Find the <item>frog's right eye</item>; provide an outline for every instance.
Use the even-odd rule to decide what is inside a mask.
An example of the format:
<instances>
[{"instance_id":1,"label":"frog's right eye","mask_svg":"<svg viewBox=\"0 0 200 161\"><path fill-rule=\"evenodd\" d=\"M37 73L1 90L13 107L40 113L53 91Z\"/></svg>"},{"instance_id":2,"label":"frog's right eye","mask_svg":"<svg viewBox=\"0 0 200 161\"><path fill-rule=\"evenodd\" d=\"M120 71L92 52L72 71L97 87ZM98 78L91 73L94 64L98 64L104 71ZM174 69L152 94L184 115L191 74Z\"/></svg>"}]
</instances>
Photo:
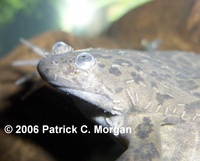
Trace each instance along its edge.
<instances>
[{"instance_id":1,"label":"frog's right eye","mask_svg":"<svg viewBox=\"0 0 200 161\"><path fill-rule=\"evenodd\" d=\"M63 54L64 53L73 51L74 49L70 46L63 42L58 42L54 44L52 48L52 55Z\"/></svg>"},{"instance_id":2,"label":"frog's right eye","mask_svg":"<svg viewBox=\"0 0 200 161\"><path fill-rule=\"evenodd\" d=\"M76 57L75 62L76 67L78 67L80 69L88 69L93 66L94 66L96 61L94 57L90 54L90 53L84 52L80 54Z\"/></svg>"}]
</instances>

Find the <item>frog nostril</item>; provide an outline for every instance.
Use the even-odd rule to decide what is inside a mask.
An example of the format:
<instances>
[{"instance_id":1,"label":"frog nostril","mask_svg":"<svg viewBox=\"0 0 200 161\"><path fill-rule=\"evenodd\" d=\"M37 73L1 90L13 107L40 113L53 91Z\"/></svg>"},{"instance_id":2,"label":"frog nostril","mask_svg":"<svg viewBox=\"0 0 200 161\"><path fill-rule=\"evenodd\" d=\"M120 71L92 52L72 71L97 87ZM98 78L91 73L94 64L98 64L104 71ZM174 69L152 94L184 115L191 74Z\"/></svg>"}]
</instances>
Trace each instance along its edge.
<instances>
[{"instance_id":1,"label":"frog nostril","mask_svg":"<svg viewBox=\"0 0 200 161\"><path fill-rule=\"evenodd\" d=\"M54 60L50 62L52 63L50 64L54 65L58 64L56 60Z\"/></svg>"}]
</instances>

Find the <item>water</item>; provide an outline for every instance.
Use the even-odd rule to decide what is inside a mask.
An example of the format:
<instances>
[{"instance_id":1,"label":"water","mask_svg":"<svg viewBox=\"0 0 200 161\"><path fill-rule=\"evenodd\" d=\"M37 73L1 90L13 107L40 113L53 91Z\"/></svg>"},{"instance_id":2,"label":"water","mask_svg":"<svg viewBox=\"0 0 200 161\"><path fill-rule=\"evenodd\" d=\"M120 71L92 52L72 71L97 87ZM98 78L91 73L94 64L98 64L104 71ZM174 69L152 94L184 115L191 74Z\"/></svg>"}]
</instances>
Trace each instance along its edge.
<instances>
[{"instance_id":1,"label":"water","mask_svg":"<svg viewBox=\"0 0 200 161\"><path fill-rule=\"evenodd\" d=\"M128 0L124 1L114 0L100 0L102 1L94 0L61 0L57 1L41 0L25 0L21 1L11 1L9 5L9 1L5 1L5 3L0 3L0 13L2 17L0 17L0 56L4 55L10 52L13 48L19 44L19 38L22 37L28 39L35 36L47 31L54 30L63 30L78 36L85 36L89 37L96 36L105 30L110 24L121 16L126 12L135 6L143 3L150 0L134 0L136 1ZM5 20L2 26L1 20L5 17L10 17L10 19ZM92 16L89 21L88 17L92 15ZM84 24L87 19L88 23ZM90 12L93 11L93 13Z\"/></svg>"}]
</instances>

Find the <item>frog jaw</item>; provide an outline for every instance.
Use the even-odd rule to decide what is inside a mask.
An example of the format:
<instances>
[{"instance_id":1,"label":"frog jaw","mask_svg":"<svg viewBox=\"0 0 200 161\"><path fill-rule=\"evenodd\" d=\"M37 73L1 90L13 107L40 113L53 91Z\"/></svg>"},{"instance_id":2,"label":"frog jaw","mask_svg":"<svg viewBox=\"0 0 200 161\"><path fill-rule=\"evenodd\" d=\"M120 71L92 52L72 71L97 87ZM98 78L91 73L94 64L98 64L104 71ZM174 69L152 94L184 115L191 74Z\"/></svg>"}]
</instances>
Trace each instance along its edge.
<instances>
[{"instance_id":1,"label":"frog jaw","mask_svg":"<svg viewBox=\"0 0 200 161\"><path fill-rule=\"evenodd\" d=\"M71 89L63 87L56 87L60 90L73 96L74 101L77 106L82 112L85 116L97 123L107 127L112 127L117 125L114 124L118 124L119 126L119 121L123 115L123 113L114 109L113 108L113 104L108 97L107 97L103 95L93 93L85 91L83 91L75 89Z\"/></svg>"}]
</instances>

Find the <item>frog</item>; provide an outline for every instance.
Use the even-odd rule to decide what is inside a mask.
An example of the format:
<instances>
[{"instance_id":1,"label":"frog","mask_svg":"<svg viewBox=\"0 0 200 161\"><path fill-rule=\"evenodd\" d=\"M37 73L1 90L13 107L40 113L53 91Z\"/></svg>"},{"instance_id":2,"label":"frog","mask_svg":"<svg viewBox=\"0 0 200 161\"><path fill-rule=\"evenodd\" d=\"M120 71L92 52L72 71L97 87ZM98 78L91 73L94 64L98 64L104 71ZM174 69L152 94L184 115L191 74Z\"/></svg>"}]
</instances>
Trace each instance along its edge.
<instances>
[{"instance_id":1,"label":"frog","mask_svg":"<svg viewBox=\"0 0 200 161\"><path fill-rule=\"evenodd\" d=\"M54 44L50 53L44 52L29 42L24 40L25 44L37 52L42 53L44 58L37 62L37 69L42 79L58 90L65 94L72 96L76 105L86 117L97 124L109 129L112 136L126 148L126 149L117 160L122 161L195 161L200 160L200 64L200 55L192 52L176 51L148 51L117 49L90 48L79 50L75 50L69 45L62 42L58 42ZM119 133L115 133L117 128Z\"/></svg>"}]
</instances>

